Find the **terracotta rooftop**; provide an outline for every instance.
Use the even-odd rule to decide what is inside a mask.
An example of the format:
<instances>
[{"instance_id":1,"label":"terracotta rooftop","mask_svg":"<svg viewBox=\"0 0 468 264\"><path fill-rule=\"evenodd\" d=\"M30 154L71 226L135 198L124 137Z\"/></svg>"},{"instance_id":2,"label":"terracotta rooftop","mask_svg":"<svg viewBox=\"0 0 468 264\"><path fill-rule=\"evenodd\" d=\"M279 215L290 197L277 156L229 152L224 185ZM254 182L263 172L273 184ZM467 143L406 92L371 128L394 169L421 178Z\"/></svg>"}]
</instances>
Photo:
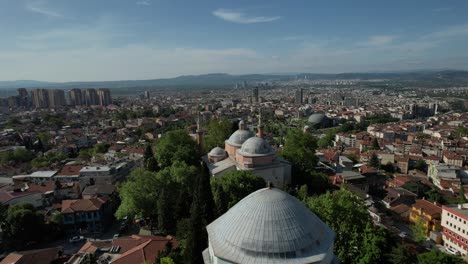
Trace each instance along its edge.
<instances>
[{"instance_id":1,"label":"terracotta rooftop","mask_svg":"<svg viewBox=\"0 0 468 264\"><path fill-rule=\"evenodd\" d=\"M84 167L81 165L65 165L60 171L57 175L60 176L73 176L78 175L80 174L80 170Z\"/></svg>"},{"instance_id":2,"label":"terracotta rooftop","mask_svg":"<svg viewBox=\"0 0 468 264\"><path fill-rule=\"evenodd\" d=\"M79 211L94 211L99 210L102 206L102 205L106 203L106 199L102 198L89 198L91 199L70 200L63 200L62 203L62 213L71 213Z\"/></svg>"},{"instance_id":3,"label":"terracotta rooftop","mask_svg":"<svg viewBox=\"0 0 468 264\"><path fill-rule=\"evenodd\" d=\"M121 246L121 250L122 254L111 263L116 264L123 264L144 263L145 261L148 263L153 264L159 252L164 250L168 242L172 243L174 248L178 247L178 243L176 239L170 236L165 237L159 236L131 236L130 239L126 238L119 238L114 240L113 244L116 245ZM133 245L130 247L128 246Z\"/></svg>"},{"instance_id":4,"label":"terracotta rooftop","mask_svg":"<svg viewBox=\"0 0 468 264\"><path fill-rule=\"evenodd\" d=\"M50 264L59 257L60 248L48 248L46 249L33 250L27 251L15 252L11 253L4 259L0 263L1 264Z\"/></svg>"},{"instance_id":5,"label":"terracotta rooftop","mask_svg":"<svg viewBox=\"0 0 468 264\"><path fill-rule=\"evenodd\" d=\"M429 201L422 199L424 200L416 200L416 203L412 205L413 207L414 208L420 210L426 214L431 215L441 214L442 212L442 207L439 206Z\"/></svg>"}]
</instances>

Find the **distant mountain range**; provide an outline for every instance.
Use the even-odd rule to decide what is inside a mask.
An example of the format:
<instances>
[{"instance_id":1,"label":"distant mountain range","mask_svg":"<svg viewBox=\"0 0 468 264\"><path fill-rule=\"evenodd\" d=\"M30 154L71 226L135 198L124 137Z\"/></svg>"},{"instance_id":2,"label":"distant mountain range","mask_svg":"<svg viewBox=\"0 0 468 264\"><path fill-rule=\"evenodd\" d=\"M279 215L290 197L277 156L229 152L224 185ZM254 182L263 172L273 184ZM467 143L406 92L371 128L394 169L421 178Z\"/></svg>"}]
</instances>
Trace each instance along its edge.
<instances>
[{"instance_id":1,"label":"distant mountain range","mask_svg":"<svg viewBox=\"0 0 468 264\"><path fill-rule=\"evenodd\" d=\"M313 80L326 79L333 79L337 80L344 79L356 79L365 80L382 79L398 81L416 81L429 82L468 83L468 71L456 70L426 70L422 71L400 72L358 73L320 74L309 73L279 74L257 74L233 75L222 73L216 73L201 75L193 75L181 76L173 78L142 80L101 81L91 82L47 82L31 80L0 81L0 89L33 88L97 88L101 87L110 88L151 87L175 87L180 86L187 87L192 86L196 87L205 86L222 86L233 85L244 81L249 82L266 81L293 80L297 78Z\"/></svg>"}]
</instances>

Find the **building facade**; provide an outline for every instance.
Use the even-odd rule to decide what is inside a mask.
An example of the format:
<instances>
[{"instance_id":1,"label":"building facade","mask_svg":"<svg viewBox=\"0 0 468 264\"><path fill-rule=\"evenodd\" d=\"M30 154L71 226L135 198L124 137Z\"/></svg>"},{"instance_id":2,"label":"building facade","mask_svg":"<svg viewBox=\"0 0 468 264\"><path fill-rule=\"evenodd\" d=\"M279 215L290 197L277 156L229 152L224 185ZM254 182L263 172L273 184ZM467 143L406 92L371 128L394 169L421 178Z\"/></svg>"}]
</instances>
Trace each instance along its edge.
<instances>
[{"instance_id":1,"label":"building facade","mask_svg":"<svg viewBox=\"0 0 468 264\"><path fill-rule=\"evenodd\" d=\"M456 249L464 259L468 262L468 203L463 204L455 205L446 205L442 206L442 223L444 247L448 248Z\"/></svg>"}]
</instances>

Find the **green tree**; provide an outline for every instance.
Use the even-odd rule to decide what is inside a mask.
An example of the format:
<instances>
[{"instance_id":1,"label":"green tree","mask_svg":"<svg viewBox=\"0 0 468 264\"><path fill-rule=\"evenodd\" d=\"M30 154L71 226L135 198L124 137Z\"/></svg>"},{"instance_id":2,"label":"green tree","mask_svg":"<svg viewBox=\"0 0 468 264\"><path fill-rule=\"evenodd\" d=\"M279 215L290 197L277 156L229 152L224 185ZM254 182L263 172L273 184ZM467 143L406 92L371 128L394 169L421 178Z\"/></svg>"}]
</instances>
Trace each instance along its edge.
<instances>
[{"instance_id":1,"label":"green tree","mask_svg":"<svg viewBox=\"0 0 468 264\"><path fill-rule=\"evenodd\" d=\"M333 140L335 139L336 131L332 129L329 129L326 134L322 138L321 137L317 143L318 147L322 148L326 148L330 146L332 146Z\"/></svg>"},{"instance_id":2,"label":"green tree","mask_svg":"<svg viewBox=\"0 0 468 264\"><path fill-rule=\"evenodd\" d=\"M154 158L156 157L149 157L145 162L145 168L150 171L155 172L157 172L159 169L159 167L156 159Z\"/></svg>"},{"instance_id":3,"label":"green tree","mask_svg":"<svg viewBox=\"0 0 468 264\"><path fill-rule=\"evenodd\" d=\"M308 186L305 184L301 186L298 192L298 196L301 201L306 202L306 201L308 197Z\"/></svg>"},{"instance_id":4,"label":"green tree","mask_svg":"<svg viewBox=\"0 0 468 264\"><path fill-rule=\"evenodd\" d=\"M174 232L175 228L175 223L174 214L171 207L172 204L170 200L171 200L171 195L168 190L165 190L169 188L162 188L161 192L159 195L157 204L158 216L158 230L163 233L170 233Z\"/></svg>"},{"instance_id":5,"label":"green tree","mask_svg":"<svg viewBox=\"0 0 468 264\"><path fill-rule=\"evenodd\" d=\"M170 131L156 143L156 158L161 165L162 168L169 166L176 161L182 161L192 165L196 165L198 161L199 156L197 143L183 130L178 130L174 131Z\"/></svg>"},{"instance_id":6,"label":"green tree","mask_svg":"<svg viewBox=\"0 0 468 264\"><path fill-rule=\"evenodd\" d=\"M461 204L466 203L466 199L465 195L464 188L465 187L461 186L459 196L460 194L460 202Z\"/></svg>"},{"instance_id":7,"label":"green tree","mask_svg":"<svg viewBox=\"0 0 468 264\"><path fill-rule=\"evenodd\" d=\"M421 219L417 219L417 221L411 225L410 226L411 229L413 233L414 240L419 243L424 241L427 239L426 232L426 228L423 221Z\"/></svg>"},{"instance_id":8,"label":"green tree","mask_svg":"<svg viewBox=\"0 0 468 264\"><path fill-rule=\"evenodd\" d=\"M154 158L154 155L151 144L147 144L145 148L144 155L144 160L146 161L151 158Z\"/></svg>"},{"instance_id":9,"label":"green tree","mask_svg":"<svg viewBox=\"0 0 468 264\"><path fill-rule=\"evenodd\" d=\"M11 248L18 249L25 247L28 242L39 242L43 237L43 233L45 225L43 215L36 211L36 210L30 203L19 203L8 207L7 216L2 228L4 232L4 240Z\"/></svg>"},{"instance_id":10,"label":"green tree","mask_svg":"<svg viewBox=\"0 0 468 264\"><path fill-rule=\"evenodd\" d=\"M380 146L378 141L377 138L373 138L372 143L372 149L376 150L380 150Z\"/></svg>"},{"instance_id":11,"label":"green tree","mask_svg":"<svg viewBox=\"0 0 468 264\"><path fill-rule=\"evenodd\" d=\"M168 257L163 257L162 259L161 257L160 264L176 264L172 258Z\"/></svg>"},{"instance_id":12,"label":"green tree","mask_svg":"<svg viewBox=\"0 0 468 264\"><path fill-rule=\"evenodd\" d=\"M403 188L418 195L418 198L422 198L426 196L425 194L432 189L428 186L424 184L419 181L410 181L406 183L401 187Z\"/></svg>"},{"instance_id":13,"label":"green tree","mask_svg":"<svg viewBox=\"0 0 468 264\"><path fill-rule=\"evenodd\" d=\"M386 259L388 259L388 262L392 264L404 264L413 263L416 261L416 257L411 254L404 245L400 244L396 245L398 246L392 248L391 253L387 254Z\"/></svg>"},{"instance_id":14,"label":"green tree","mask_svg":"<svg viewBox=\"0 0 468 264\"><path fill-rule=\"evenodd\" d=\"M335 253L343 264L352 263L376 263L372 261L383 257L386 236L384 231L373 227L368 213L362 200L346 189L342 189L332 193L328 192L322 195L308 199L307 206L325 222L336 234L334 247Z\"/></svg>"},{"instance_id":15,"label":"green tree","mask_svg":"<svg viewBox=\"0 0 468 264\"><path fill-rule=\"evenodd\" d=\"M299 129L291 129L286 136L285 143L284 147L280 154L284 158L290 162L291 162L294 167L301 171L313 170L318 160L315 154L315 150L317 149L317 144L316 140L313 135L309 133L305 133Z\"/></svg>"},{"instance_id":16,"label":"green tree","mask_svg":"<svg viewBox=\"0 0 468 264\"><path fill-rule=\"evenodd\" d=\"M195 192L190 210L190 229L187 235L186 243L184 251L184 263L202 264L203 262L202 252L208 245L208 236L206 230L206 226L208 223L206 217L205 207L206 207L203 188L205 188L202 177L198 177L197 183L197 187Z\"/></svg>"},{"instance_id":17,"label":"green tree","mask_svg":"<svg viewBox=\"0 0 468 264\"><path fill-rule=\"evenodd\" d=\"M242 199L251 193L259 189L267 187L263 178L255 176L250 171L236 171L228 172L222 175L211 179L211 188L213 195L216 208L216 212L218 216L223 214L230 208Z\"/></svg>"},{"instance_id":18,"label":"green tree","mask_svg":"<svg viewBox=\"0 0 468 264\"><path fill-rule=\"evenodd\" d=\"M380 166L380 161L378 157L375 153L373 153L370 158L369 162L369 166L373 167L374 168L379 168Z\"/></svg>"},{"instance_id":19,"label":"green tree","mask_svg":"<svg viewBox=\"0 0 468 264\"><path fill-rule=\"evenodd\" d=\"M224 141L231 135L233 131L232 126L233 128L232 122L226 119L212 119L208 126L208 133L204 136L203 143L205 151L209 151L217 146L224 146Z\"/></svg>"},{"instance_id":20,"label":"green tree","mask_svg":"<svg viewBox=\"0 0 468 264\"><path fill-rule=\"evenodd\" d=\"M38 137L43 146L44 150L47 150L50 142L49 142L51 138L51 136L49 132L42 132L40 133L39 133Z\"/></svg>"},{"instance_id":21,"label":"green tree","mask_svg":"<svg viewBox=\"0 0 468 264\"><path fill-rule=\"evenodd\" d=\"M110 146L109 144L105 143L99 143L94 146L94 153L106 153Z\"/></svg>"},{"instance_id":22,"label":"green tree","mask_svg":"<svg viewBox=\"0 0 468 264\"><path fill-rule=\"evenodd\" d=\"M415 163L414 168L414 169L421 170L419 171L427 172L427 170L428 166L424 160L419 160Z\"/></svg>"},{"instance_id":23,"label":"green tree","mask_svg":"<svg viewBox=\"0 0 468 264\"><path fill-rule=\"evenodd\" d=\"M157 218L157 210L154 209L158 199L158 191L157 186L160 186L161 182L158 178L156 173L143 170L144 169L137 169L130 174L125 183L123 183L119 191L119 195L121 200L121 204L116 212L116 217L119 219L126 217L132 218L137 215L143 217L149 217L155 221Z\"/></svg>"},{"instance_id":24,"label":"green tree","mask_svg":"<svg viewBox=\"0 0 468 264\"><path fill-rule=\"evenodd\" d=\"M459 257L458 257L441 252L435 249L434 249L429 252L421 254L420 253L417 257L419 264L462 264L466 263L464 260Z\"/></svg>"}]
</instances>

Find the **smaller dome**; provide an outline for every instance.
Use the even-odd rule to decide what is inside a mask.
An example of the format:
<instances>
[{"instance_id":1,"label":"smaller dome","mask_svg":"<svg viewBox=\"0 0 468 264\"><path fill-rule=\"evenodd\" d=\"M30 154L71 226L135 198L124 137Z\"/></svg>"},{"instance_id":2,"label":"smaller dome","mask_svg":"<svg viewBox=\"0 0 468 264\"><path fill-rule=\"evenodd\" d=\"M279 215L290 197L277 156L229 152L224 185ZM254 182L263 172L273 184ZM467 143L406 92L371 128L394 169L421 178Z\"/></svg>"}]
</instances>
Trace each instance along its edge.
<instances>
[{"instance_id":1,"label":"smaller dome","mask_svg":"<svg viewBox=\"0 0 468 264\"><path fill-rule=\"evenodd\" d=\"M234 146L239 147L248 139L254 136L253 132L252 132L248 130L238 130L234 132L227 141L227 143Z\"/></svg>"},{"instance_id":2,"label":"smaller dome","mask_svg":"<svg viewBox=\"0 0 468 264\"><path fill-rule=\"evenodd\" d=\"M309 116L308 121L309 123L316 124L320 124L326 121L327 119L327 118L324 114L320 113L316 113Z\"/></svg>"},{"instance_id":3,"label":"smaller dome","mask_svg":"<svg viewBox=\"0 0 468 264\"><path fill-rule=\"evenodd\" d=\"M208 154L209 156L214 157L223 157L227 154L226 153L224 149L219 147L216 147L212 149Z\"/></svg>"},{"instance_id":4,"label":"smaller dome","mask_svg":"<svg viewBox=\"0 0 468 264\"><path fill-rule=\"evenodd\" d=\"M258 137L252 137L247 140L243 143L241 149L239 150L239 154L248 156L255 155L270 155L275 153L275 151L271 148L270 144L263 139Z\"/></svg>"}]
</instances>

